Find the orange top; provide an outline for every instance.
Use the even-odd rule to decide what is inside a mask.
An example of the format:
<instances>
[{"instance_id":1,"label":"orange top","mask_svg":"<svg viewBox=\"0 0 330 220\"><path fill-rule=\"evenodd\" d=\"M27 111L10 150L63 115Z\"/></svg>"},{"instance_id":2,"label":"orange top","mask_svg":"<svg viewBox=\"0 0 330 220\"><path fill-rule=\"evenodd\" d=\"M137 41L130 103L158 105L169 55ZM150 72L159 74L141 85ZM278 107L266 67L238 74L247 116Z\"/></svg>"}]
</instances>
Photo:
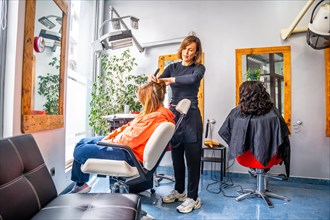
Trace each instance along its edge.
<instances>
[{"instance_id":1,"label":"orange top","mask_svg":"<svg viewBox=\"0 0 330 220\"><path fill-rule=\"evenodd\" d=\"M147 142L151 135L157 127L157 126L163 122L172 122L174 125L175 121L174 120L175 116L168 108L160 107L154 112L148 114L142 117L137 117L132 121L115 130L103 139L113 143L125 145L131 148L137 158L141 162L143 162L143 155L145 146Z\"/></svg>"}]
</instances>

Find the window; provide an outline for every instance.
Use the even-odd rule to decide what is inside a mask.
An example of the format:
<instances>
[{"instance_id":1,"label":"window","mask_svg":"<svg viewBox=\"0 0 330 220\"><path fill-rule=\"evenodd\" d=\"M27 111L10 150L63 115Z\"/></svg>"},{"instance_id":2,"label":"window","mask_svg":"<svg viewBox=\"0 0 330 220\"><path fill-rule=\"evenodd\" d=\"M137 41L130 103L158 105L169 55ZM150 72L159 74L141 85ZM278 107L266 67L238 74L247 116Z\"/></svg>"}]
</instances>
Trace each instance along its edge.
<instances>
[{"instance_id":1,"label":"window","mask_svg":"<svg viewBox=\"0 0 330 220\"><path fill-rule=\"evenodd\" d=\"M91 46L91 42L94 40L95 26L98 16L96 12L98 1L71 1L70 24L68 58L67 83L66 110L66 152L65 154L66 168L71 167L73 156L73 151L76 143L83 138L92 136L92 130L88 123L89 104L94 76L94 63L93 65L94 55Z\"/></svg>"}]
</instances>

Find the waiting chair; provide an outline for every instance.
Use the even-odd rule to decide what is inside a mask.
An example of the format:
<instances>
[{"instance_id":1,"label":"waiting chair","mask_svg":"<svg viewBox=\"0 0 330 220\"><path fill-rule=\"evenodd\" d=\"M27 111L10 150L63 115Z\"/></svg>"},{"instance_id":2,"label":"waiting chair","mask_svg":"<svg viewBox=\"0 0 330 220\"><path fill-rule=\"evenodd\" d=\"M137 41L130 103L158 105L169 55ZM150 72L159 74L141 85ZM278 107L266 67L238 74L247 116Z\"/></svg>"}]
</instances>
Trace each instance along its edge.
<instances>
[{"instance_id":1,"label":"waiting chair","mask_svg":"<svg viewBox=\"0 0 330 220\"><path fill-rule=\"evenodd\" d=\"M26 134L0 139L0 220L31 220L41 220L50 219L54 220L75 219L114 219L129 220L127 219L137 220L141 219L141 199L139 195L133 194L119 194L99 193L77 194L68 194L58 195L52 178L45 164L37 144L31 134Z\"/></svg>"},{"instance_id":2,"label":"waiting chair","mask_svg":"<svg viewBox=\"0 0 330 220\"><path fill-rule=\"evenodd\" d=\"M247 152L243 154L240 156L236 157L237 162L241 165L245 167L254 168L256 169L254 174L256 175L257 180L256 185L256 189L252 190L253 189L244 189L243 192L246 193L237 197L236 196L236 201L240 201L247 198L254 196L257 196L262 198L267 204L269 208L273 208L274 207L272 203L269 199L268 197L271 197L287 201L291 200L287 197L283 196L272 193L266 190L266 182L268 175L265 171L278 164L282 162L282 158L277 158L277 154L271 158L270 162L265 166L264 166L256 159L251 151L247 151Z\"/></svg>"},{"instance_id":3,"label":"waiting chair","mask_svg":"<svg viewBox=\"0 0 330 220\"><path fill-rule=\"evenodd\" d=\"M117 189L121 191L133 193L138 193L150 189L154 192L153 187L153 181L154 173L165 153L168 145L175 131L175 126L169 122L163 122L158 126L149 139L144 150L144 160L142 165L137 159L131 149L127 146L105 142L99 142L101 145L123 149L129 153L134 163L134 166L130 166L126 161L111 160L103 159L96 159L92 158L87 160L81 167L81 170L85 173L93 173L111 177L115 177L117 181L112 188L112 192ZM177 123L177 127L190 108L190 100L186 99L182 99L175 108L181 115Z\"/></svg>"}]
</instances>

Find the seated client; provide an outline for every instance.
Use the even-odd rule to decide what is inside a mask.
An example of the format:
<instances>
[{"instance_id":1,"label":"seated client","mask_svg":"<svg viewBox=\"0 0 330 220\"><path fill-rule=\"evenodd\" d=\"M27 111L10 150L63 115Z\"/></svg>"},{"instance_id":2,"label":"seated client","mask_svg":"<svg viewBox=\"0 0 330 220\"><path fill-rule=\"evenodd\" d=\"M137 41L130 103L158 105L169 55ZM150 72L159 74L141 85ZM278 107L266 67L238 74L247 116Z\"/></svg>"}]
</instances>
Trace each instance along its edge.
<instances>
[{"instance_id":1,"label":"seated client","mask_svg":"<svg viewBox=\"0 0 330 220\"><path fill-rule=\"evenodd\" d=\"M71 176L71 181L77 182L71 191L71 193L88 193L92 188L86 183L89 179L89 174L83 173L81 170L81 166L87 159L92 158L118 160L124 160L128 163L133 166L133 162L127 152L123 150L105 146L97 145L97 141L107 141L111 143L120 144L130 147L137 158L141 162L143 162L143 154L145 146L149 138L160 123L165 122L170 122L174 123L174 114L168 109L163 106L166 89L166 85L162 80L156 83L152 82L144 85L139 88L137 94L139 100L143 106L143 110L134 120L110 133L108 136L104 136L82 139L76 146L73 154L74 158Z\"/></svg>"},{"instance_id":2,"label":"seated client","mask_svg":"<svg viewBox=\"0 0 330 220\"><path fill-rule=\"evenodd\" d=\"M261 81L246 81L240 86L239 93L239 103L236 108L232 109L218 132L219 134L229 146L229 159L235 158L243 154L248 151L251 151L256 159L262 164L266 166L273 157L277 154L277 158L282 158L285 164L287 177L289 176L290 170L290 153L289 130L281 114L271 101L270 96L263 85Z\"/></svg>"}]
</instances>

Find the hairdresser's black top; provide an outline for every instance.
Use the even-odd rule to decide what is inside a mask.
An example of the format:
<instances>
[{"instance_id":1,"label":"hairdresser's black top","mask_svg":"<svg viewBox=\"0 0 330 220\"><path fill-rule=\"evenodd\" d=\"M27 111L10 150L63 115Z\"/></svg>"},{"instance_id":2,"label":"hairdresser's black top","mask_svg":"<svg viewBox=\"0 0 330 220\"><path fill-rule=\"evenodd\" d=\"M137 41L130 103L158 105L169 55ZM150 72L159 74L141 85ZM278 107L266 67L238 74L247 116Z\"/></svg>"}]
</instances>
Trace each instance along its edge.
<instances>
[{"instance_id":1,"label":"hairdresser's black top","mask_svg":"<svg viewBox=\"0 0 330 220\"><path fill-rule=\"evenodd\" d=\"M197 96L200 83L204 75L205 71L205 66L201 64L197 65L193 64L188 66L183 66L181 62L177 62L169 65L164 71L160 78L175 77L175 83L171 84L170 86L172 90L172 97L171 104L177 104L177 102L184 98L186 98L192 101L192 103L197 104Z\"/></svg>"}]
</instances>

